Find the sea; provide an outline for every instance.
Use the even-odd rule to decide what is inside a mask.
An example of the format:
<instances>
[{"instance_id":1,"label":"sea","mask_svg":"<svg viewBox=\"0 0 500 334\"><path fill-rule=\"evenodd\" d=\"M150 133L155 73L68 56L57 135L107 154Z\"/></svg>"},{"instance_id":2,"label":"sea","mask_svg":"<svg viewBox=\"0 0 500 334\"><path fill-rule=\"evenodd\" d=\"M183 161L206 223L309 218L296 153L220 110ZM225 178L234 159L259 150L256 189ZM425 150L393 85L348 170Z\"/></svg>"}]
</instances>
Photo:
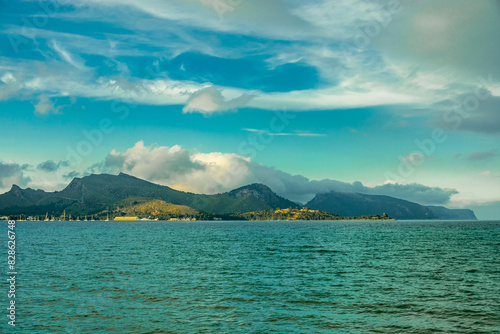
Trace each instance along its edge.
<instances>
[{"instance_id":1,"label":"sea","mask_svg":"<svg viewBox=\"0 0 500 334\"><path fill-rule=\"evenodd\" d=\"M293 221L103 222L16 222L15 327L8 324L9 283L2 279L0 333L336 333L500 333L500 221ZM2 275L7 279L7 222L1 222L0 229Z\"/></svg>"}]
</instances>

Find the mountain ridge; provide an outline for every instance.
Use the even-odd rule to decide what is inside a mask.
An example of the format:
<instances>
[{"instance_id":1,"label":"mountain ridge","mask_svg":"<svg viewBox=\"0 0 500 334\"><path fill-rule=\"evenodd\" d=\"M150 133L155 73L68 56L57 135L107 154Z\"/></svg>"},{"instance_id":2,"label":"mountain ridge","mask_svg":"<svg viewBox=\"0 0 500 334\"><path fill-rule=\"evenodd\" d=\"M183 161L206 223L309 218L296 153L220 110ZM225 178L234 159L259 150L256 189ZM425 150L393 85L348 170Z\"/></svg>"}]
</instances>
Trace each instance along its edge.
<instances>
[{"instance_id":1,"label":"mountain ridge","mask_svg":"<svg viewBox=\"0 0 500 334\"><path fill-rule=\"evenodd\" d=\"M425 206L412 202L384 195L372 195L357 193L333 192L318 194L304 206L314 209L335 213L342 216L365 216L384 213L393 218L400 219L438 219L438 216Z\"/></svg>"},{"instance_id":2,"label":"mountain ridge","mask_svg":"<svg viewBox=\"0 0 500 334\"><path fill-rule=\"evenodd\" d=\"M445 207L441 206L436 206L428 205L426 206L437 215L440 219L445 220L478 220L473 210L467 209L449 209Z\"/></svg>"},{"instance_id":3,"label":"mountain ridge","mask_svg":"<svg viewBox=\"0 0 500 334\"><path fill-rule=\"evenodd\" d=\"M92 214L105 210L114 203L132 196L153 198L177 205L184 205L202 211L220 214L235 213L273 209L283 206L290 207L295 207L300 205L276 195L268 186L254 184L241 187L230 192L211 195L197 194L179 191L166 186L155 184L124 173L118 175L104 174L93 174L80 178L75 178L62 190L58 192L46 192L42 190L22 189L14 185L10 191L0 196L0 213L5 214L45 214L45 212L53 212L58 215L65 210L69 213L85 215Z\"/></svg>"},{"instance_id":4,"label":"mountain ridge","mask_svg":"<svg viewBox=\"0 0 500 334\"><path fill-rule=\"evenodd\" d=\"M300 208L304 206L277 195L267 185L256 183L243 186L227 192L211 195L198 194L176 190L172 188L147 181L125 173L115 174L93 174L79 178L75 178L61 191L48 192L29 188L23 189L14 184L9 191L0 195L0 215L44 215L48 212L52 215L61 215L65 210L68 214L79 215L89 215L107 210L118 202L131 197L152 198L176 205L186 206L202 212L213 214L232 214L290 208ZM451 210L444 207L425 206L412 202L384 195L372 195L356 193L330 192L316 195L305 207L348 217L365 216L386 214L395 219L476 219L472 210Z\"/></svg>"}]
</instances>

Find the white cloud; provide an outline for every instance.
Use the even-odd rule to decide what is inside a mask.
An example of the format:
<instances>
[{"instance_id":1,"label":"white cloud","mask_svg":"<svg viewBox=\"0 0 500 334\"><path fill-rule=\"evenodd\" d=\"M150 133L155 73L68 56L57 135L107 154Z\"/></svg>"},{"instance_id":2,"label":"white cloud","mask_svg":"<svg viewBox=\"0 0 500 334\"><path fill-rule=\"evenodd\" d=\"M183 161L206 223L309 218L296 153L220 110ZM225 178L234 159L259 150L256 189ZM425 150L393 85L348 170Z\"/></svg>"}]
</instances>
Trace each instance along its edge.
<instances>
[{"instance_id":1,"label":"white cloud","mask_svg":"<svg viewBox=\"0 0 500 334\"><path fill-rule=\"evenodd\" d=\"M137 43L143 43L166 50L157 57L169 59L187 51L198 52L209 55L236 59L261 49L271 57L268 61L271 67L299 60L318 69L321 77L330 87L284 93L259 94L259 98L250 99L251 92L239 91L240 97L227 101L215 91L193 96L184 108L184 112L199 112L206 115L238 108L245 105L265 109L286 107L290 110L329 109L401 104L428 105L457 93L450 84L475 81L477 74L497 73L498 47L489 40L495 40L498 22L494 21L492 3L486 1L477 6L462 0L452 11L443 0L432 3L401 2L401 11L391 16L387 24L348 60L340 46L343 42L352 44L368 23L379 22L392 1L341 0L337 1L319 0L311 2L287 1L222 1L231 7L221 21L213 5L218 1L145 0L140 2L129 0L73 0L67 2L77 7L77 11L56 13L58 18L80 20L91 18L133 30L136 34L110 34L108 39L99 39L81 35L38 29L37 37L47 41L56 56L48 70L34 79L32 74L39 63L33 62L28 67L25 88L37 91L50 91L52 95L70 95L111 99L133 99L138 103L163 105L183 104L189 94L201 89L208 89L206 85L155 78L143 83L131 78L126 64L118 64L115 58L120 55L137 56L150 56L144 48L136 48ZM111 62L115 62L125 80L138 88L130 92L109 87L110 78L106 77L99 82L94 76L93 69L87 68L78 54L104 55ZM262 42L243 43L236 48L218 43L191 32L193 28L216 32L226 32L254 37L266 37ZM7 33L22 34L22 27L8 27ZM435 65L436 58L440 61L448 59L453 67ZM475 24L482 15L489 24L479 25ZM17 63L14 70L21 71L26 64ZM277 39L289 42L274 48ZM479 46L485 46L485 51L478 55ZM469 72L473 66L475 71L472 77ZM5 95L0 87L0 99ZM165 34L158 33L159 29L166 30ZM225 93L232 87L223 87ZM173 35L182 38L167 38ZM440 43L443 39L450 43Z\"/></svg>"},{"instance_id":2,"label":"white cloud","mask_svg":"<svg viewBox=\"0 0 500 334\"><path fill-rule=\"evenodd\" d=\"M210 115L214 113L235 110L246 105L254 96L246 93L236 98L227 101L222 95L221 91L212 85L211 87L201 89L193 93L189 98L183 109L183 113L191 113L198 112L206 115Z\"/></svg>"},{"instance_id":3,"label":"white cloud","mask_svg":"<svg viewBox=\"0 0 500 334\"><path fill-rule=\"evenodd\" d=\"M0 57L4 67L5 71L0 68L0 77L9 83L0 82L0 100L10 98L21 92L26 96L40 94L40 105L37 112L48 112L52 103L48 97L69 96L117 100L141 104L164 105L177 105L185 103L187 97L204 86L204 85L186 81L179 81L161 78L147 79L142 80L127 78L94 77L93 73L79 70L70 65L63 63L56 63L44 64L28 60L14 60Z\"/></svg>"},{"instance_id":4,"label":"white cloud","mask_svg":"<svg viewBox=\"0 0 500 334\"><path fill-rule=\"evenodd\" d=\"M78 70L71 66L61 63L54 63L49 66L27 60L14 61L6 59L5 65L11 73L15 72L22 80L8 86L8 96L21 89L36 94L50 92L50 96L71 96L121 100L140 104L167 105L185 104L183 111L187 113L198 112L206 115L233 110L246 106L264 109L274 109L286 106L288 110L318 110L341 108L351 108L380 105L423 103L429 103L435 101L429 94L404 91L404 88L396 88L386 85L377 85L376 82L360 84L361 77L341 87L336 87L280 93L265 93L259 92L257 97L254 91L248 91L226 87L217 88L189 81L181 81L163 78L140 79L99 77L95 79L92 73ZM222 90L232 98L226 99L222 94ZM3 89L0 85L0 99ZM363 85L363 90L359 90Z\"/></svg>"},{"instance_id":5,"label":"white cloud","mask_svg":"<svg viewBox=\"0 0 500 334\"><path fill-rule=\"evenodd\" d=\"M136 143L134 147L128 149L124 152L111 151L107 158L101 163L94 166L92 171L99 172L103 171L113 173L124 172L142 178L186 191L211 194L232 189L243 183L248 173L248 158L235 154L215 152L211 153L200 153L188 151L177 145L171 147L151 145L147 146L141 141Z\"/></svg>"},{"instance_id":6,"label":"white cloud","mask_svg":"<svg viewBox=\"0 0 500 334\"><path fill-rule=\"evenodd\" d=\"M5 60L6 73L15 73L21 80L0 87L0 100L3 96L7 98L21 89L32 94L49 94L53 97L60 96L74 96L126 101L140 104L157 105L175 105L184 104L183 113L200 113L207 115L235 110L245 106L263 109L281 109L285 107L289 110L301 111L402 104L428 104L434 102L433 96L426 91L407 90L402 86L397 88L375 82L362 82L363 78L351 79L340 87L335 87L277 93L267 93L259 92L257 97L254 91L248 91L226 87L219 88L189 81L181 81L164 78L143 79L99 77L95 78L93 72L81 71L66 63L53 63L49 66L28 60L14 61L0 57L1 61ZM227 97L222 96L222 90Z\"/></svg>"},{"instance_id":7,"label":"white cloud","mask_svg":"<svg viewBox=\"0 0 500 334\"><path fill-rule=\"evenodd\" d=\"M417 95L387 86L387 88L380 84L378 88L373 81L373 87L368 87L363 91L352 91L351 88L359 90L359 86L351 85L342 89L338 87L281 93L277 93L259 94L259 97L250 103L249 106L263 109L278 108L285 106L290 110L306 111L311 110L337 109L387 105L428 103L433 100L428 96L423 95Z\"/></svg>"},{"instance_id":8,"label":"white cloud","mask_svg":"<svg viewBox=\"0 0 500 334\"><path fill-rule=\"evenodd\" d=\"M83 16L98 13L101 20L109 20L114 24L132 24L141 34L134 36L126 36L133 39L132 44L122 37L119 48L110 48L110 43L116 46L118 36L110 36L111 40L100 40L84 36L38 29L37 35L49 40L49 45L62 61L55 60L48 69L38 72L39 63L26 61L14 65L14 70L27 72L24 88L39 92L50 91L52 96L63 95L132 100L137 103L162 105L183 104L189 94L193 94L183 109L185 113L198 112L208 115L245 106L267 109L286 107L290 110L305 110L347 108L401 104L427 105L451 96L448 87L451 83L465 81L462 77L449 75L450 70L430 71L423 66L416 67L415 63L388 56L383 44L375 43L365 50L358 51L348 63L339 46L340 41L351 42L359 27L377 17L388 2L370 2L357 0L355 6L349 1L317 1L313 3L292 2L271 4L261 1L252 2L243 1L222 22L211 7L197 2L147 0L139 3L128 0L112 0L105 3L92 0L70 2L79 8ZM144 30L151 31L165 20L175 20L177 29L169 28L169 34L177 34L181 31L186 43L168 39L148 38L148 44L162 47L166 53L158 57L174 57L180 53L191 50L221 57L237 58L256 47L252 44L242 45L243 51L212 44L185 31L190 26L202 26L208 29L287 39L293 42L278 48L262 45L272 57L268 60L271 66L292 62L298 59L317 68L321 76L330 86L310 90L279 93L260 93L258 98L252 99L252 92L224 87L223 92L238 91L240 96L226 101L219 90L202 84L159 78L140 80L130 78L126 64L115 65L123 69L121 84L108 77L96 79L92 69L86 68L78 53L87 53L106 56L112 62L117 62L114 58L119 55L146 56L143 51L137 51L133 43L144 43ZM102 15L103 8L119 6L137 20L122 21L124 16ZM400 16L395 16L393 22L380 35L393 34L394 28L402 24ZM405 4L403 17L420 10L419 6ZM148 22L136 11L142 11L152 15ZM324 37L335 38L335 43L327 42ZM127 82L133 89L122 89ZM62 18L69 13L58 13ZM13 27L8 32L17 33Z\"/></svg>"}]
</instances>

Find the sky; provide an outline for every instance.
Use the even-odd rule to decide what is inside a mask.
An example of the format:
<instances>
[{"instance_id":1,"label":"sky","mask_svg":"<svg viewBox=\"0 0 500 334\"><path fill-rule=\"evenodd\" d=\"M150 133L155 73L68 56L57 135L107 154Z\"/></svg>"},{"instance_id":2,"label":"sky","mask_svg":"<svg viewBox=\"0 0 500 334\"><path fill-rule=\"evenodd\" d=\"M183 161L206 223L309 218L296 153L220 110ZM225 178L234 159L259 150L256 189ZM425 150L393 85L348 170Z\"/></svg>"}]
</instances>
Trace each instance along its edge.
<instances>
[{"instance_id":1,"label":"sky","mask_svg":"<svg viewBox=\"0 0 500 334\"><path fill-rule=\"evenodd\" d=\"M280 195L303 204L321 192L340 191L388 195L428 205L474 209L479 219L500 219L500 5L499 1L427 0L348 1L248 0L106 0L14 1L0 0L0 145L0 194L9 190L13 184L48 191L62 190L73 178L96 173L125 173L181 190L209 194L226 191L254 182L264 183Z\"/></svg>"}]
</instances>

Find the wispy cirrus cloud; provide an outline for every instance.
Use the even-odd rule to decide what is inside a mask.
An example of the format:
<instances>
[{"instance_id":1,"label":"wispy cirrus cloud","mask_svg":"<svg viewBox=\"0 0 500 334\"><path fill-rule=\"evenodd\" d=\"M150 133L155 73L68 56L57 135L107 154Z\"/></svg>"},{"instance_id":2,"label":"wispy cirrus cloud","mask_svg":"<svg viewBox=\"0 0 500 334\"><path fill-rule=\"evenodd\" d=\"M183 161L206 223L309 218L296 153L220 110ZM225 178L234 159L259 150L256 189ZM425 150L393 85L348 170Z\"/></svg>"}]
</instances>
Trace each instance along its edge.
<instances>
[{"instance_id":1,"label":"wispy cirrus cloud","mask_svg":"<svg viewBox=\"0 0 500 334\"><path fill-rule=\"evenodd\" d=\"M82 60L77 56L74 55L69 52L61 46L59 44L56 40L52 40L50 44L51 48L66 62L71 65L80 70L83 70L85 67Z\"/></svg>"},{"instance_id":2,"label":"wispy cirrus cloud","mask_svg":"<svg viewBox=\"0 0 500 334\"><path fill-rule=\"evenodd\" d=\"M64 94L112 99L124 97L119 90L107 89L101 84L115 79L116 74L133 85L140 79L150 80L152 86L166 86L174 92L176 85L192 86L192 91L169 94L146 90L136 101L146 104L184 104L186 96L215 82L222 87L240 89L241 100L232 101L236 107L227 101L222 101L214 94L191 99L184 108L185 112L200 112L207 114L232 110L245 105L265 109L287 106L291 110L307 110L349 108L398 104L428 104L455 94L449 87L452 83L468 81L465 77L444 75L428 68L423 64L418 66L391 56L399 50L385 42L398 33L409 33L420 29L420 23L426 20L422 13L424 6L404 2L400 4L402 10L389 17L387 27L380 19L390 6L385 2L356 1L356 7L349 1L318 1L314 3L286 3L242 2L221 21L206 2L189 2L173 1L160 3L152 0L139 3L126 0L101 1L70 1L71 7L54 15L57 19L65 21L68 27L81 27L88 16L107 25L112 33L105 35L84 28L81 35L74 34L75 29L64 31L37 29L35 47L56 67L64 64L73 68L73 73L64 77L56 76L48 71L31 82L25 89L49 90L54 94ZM253 81L252 72L261 74L254 76L268 78L272 71L279 76L295 67L301 75L306 75L307 81L296 75L295 81L285 76L279 81L285 84L279 93L263 92L257 98L249 99L254 90L265 90L271 88ZM176 73L171 67L163 74L161 67L185 54L199 54L197 73L188 75L188 63L180 63ZM370 38L368 45L361 48L354 45L366 28L365 24L379 24L380 33ZM208 43L208 35L215 33L227 33L224 43ZM228 77L224 68L237 63L242 76ZM143 69L156 62L161 70L152 77ZM353 44L358 50L347 57L341 43ZM23 34L22 26L11 25L8 29L10 34ZM183 67L186 73L175 80L157 77L182 72ZM257 49L264 62L251 62ZM219 58L223 66L210 67ZM445 15L446 20L456 22L452 16ZM19 72L24 65L17 64L15 70ZM118 14L113 14L112 8L116 8ZM250 81L241 83L246 77Z\"/></svg>"},{"instance_id":3,"label":"wispy cirrus cloud","mask_svg":"<svg viewBox=\"0 0 500 334\"><path fill-rule=\"evenodd\" d=\"M270 136L289 136L310 137L325 137L326 135L327 134L313 133L305 131L301 131L297 130L293 132L274 132L262 129L243 128L242 130L249 132L267 135Z\"/></svg>"}]
</instances>

